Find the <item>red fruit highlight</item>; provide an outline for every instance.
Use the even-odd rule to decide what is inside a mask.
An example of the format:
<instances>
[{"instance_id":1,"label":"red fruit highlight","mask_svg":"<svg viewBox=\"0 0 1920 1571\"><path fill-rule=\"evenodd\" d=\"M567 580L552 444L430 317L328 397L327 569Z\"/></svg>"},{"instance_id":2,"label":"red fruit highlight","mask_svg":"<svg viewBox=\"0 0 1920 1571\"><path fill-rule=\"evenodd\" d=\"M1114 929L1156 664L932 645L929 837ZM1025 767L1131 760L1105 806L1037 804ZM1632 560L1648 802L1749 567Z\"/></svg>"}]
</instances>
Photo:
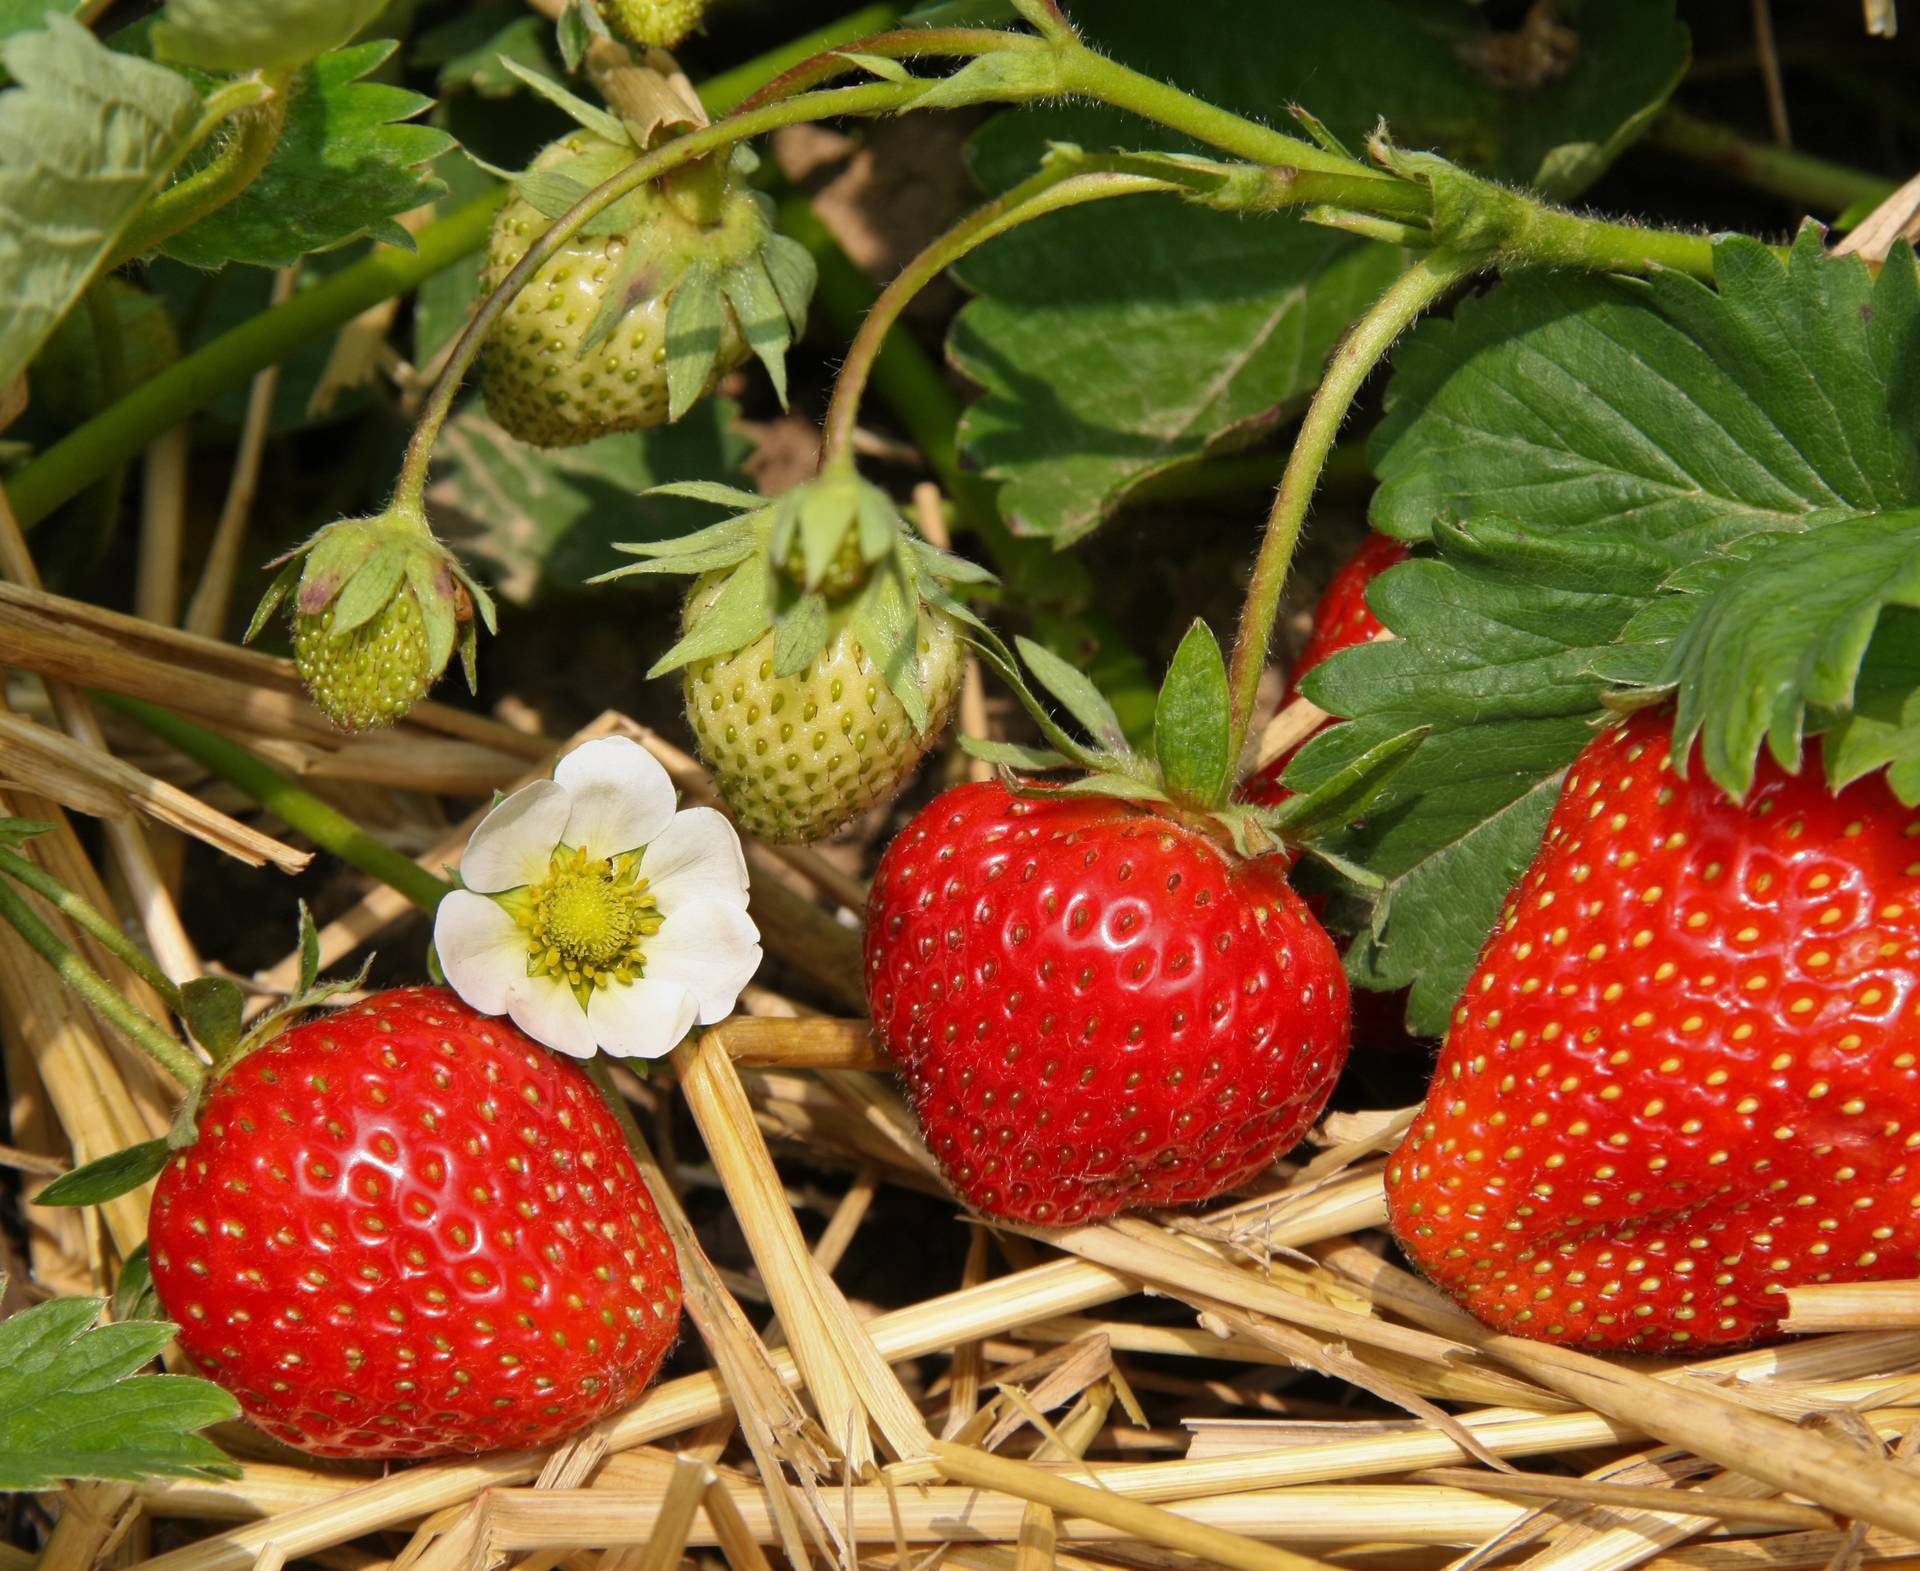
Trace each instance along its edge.
<instances>
[{"instance_id":1,"label":"red fruit highlight","mask_svg":"<svg viewBox=\"0 0 1920 1571\"><path fill-rule=\"evenodd\" d=\"M1140 1206L1194 1204L1248 1180L1294 1145L1323 1107L1347 1055L1348 989L1333 942L1286 883L1282 859L1240 860L1207 836L1137 804L1099 797L1024 798L990 781L949 790L924 809L889 847L872 884L866 948L870 1005L878 1035L904 1070L927 1143L966 1202L985 1213L1045 1225L1072 1224Z\"/></svg>"},{"instance_id":2,"label":"red fruit highlight","mask_svg":"<svg viewBox=\"0 0 1920 1571\"><path fill-rule=\"evenodd\" d=\"M153 1282L187 1352L268 1434L320 1456L401 1459L554 1442L624 1405L646 1385L675 1336L681 1309L675 1254L616 1123L585 1074L501 1020L478 1015L442 988L390 992L299 1026L238 1059L212 1087L200 1112L198 1142L178 1154L159 1180L150 1216Z\"/></svg>"},{"instance_id":3,"label":"red fruit highlight","mask_svg":"<svg viewBox=\"0 0 1920 1571\"><path fill-rule=\"evenodd\" d=\"M1749 800L1735 805L1699 773L1675 775L1664 712L1641 714L1590 744L1571 769L1537 857L1516 888L1455 1014L1423 1116L1388 1165L1393 1230L1423 1270L1489 1324L1518 1335L1601 1348L1685 1352L1744 1344L1777 1334L1789 1286L1920 1275L1920 819L1876 776L1831 794L1812 744L1796 777L1764 758Z\"/></svg>"}]
</instances>

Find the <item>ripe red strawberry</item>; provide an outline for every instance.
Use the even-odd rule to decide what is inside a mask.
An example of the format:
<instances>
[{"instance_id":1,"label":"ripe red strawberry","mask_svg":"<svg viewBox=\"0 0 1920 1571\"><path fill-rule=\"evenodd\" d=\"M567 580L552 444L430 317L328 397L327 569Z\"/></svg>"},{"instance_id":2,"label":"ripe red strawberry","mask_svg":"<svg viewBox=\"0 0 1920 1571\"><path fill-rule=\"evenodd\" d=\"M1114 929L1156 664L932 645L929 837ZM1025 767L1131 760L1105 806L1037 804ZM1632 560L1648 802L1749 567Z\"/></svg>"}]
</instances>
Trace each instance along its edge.
<instances>
[{"instance_id":1,"label":"ripe red strawberry","mask_svg":"<svg viewBox=\"0 0 1920 1571\"><path fill-rule=\"evenodd\" d=\"M1386 630L1367 605L1365 593L1375 578L1408 557L1410 548L1403 542L1375 532L1332 577L1315 608L1312 633L1290 673L1282 705L1297 699L1301 680L1324 660L1345 649L1373 641ZM1239 791L1240 799L1258 805L1277 805L1289 795L1278 783L1297 751L1297 746L1273 759L1246 779Z\"/></svg>"},{"instance_id":2,"label":"ripe red strawberry","mask_svg":"<svg viewBox=\"0 0 1920 1571\"><path fill-rule=\"evenodd\" d=\"M889 847L873 883L866 940L869 998L877 1033L905 1072L928 1144L967 1203L984 1212L1040 1224L1076 1223L1135 1206L1193 1204L1247 1180L1292 1146L1324 1105L1347 1054L1347 986L1333 943L1286 883L1283 857L1244 860L1167 814L1111 797L1023 798L990 781L949 790L924 809Z\"/></svg>"},{"instance_id":3,"label":"ripe red strawberry","mask_svg":"<svg viewBox=\"0 0 1920 1571\"><path fill-rule=\"evenodd\" d=\"M1538 1339L1655 1351L1739 1345L1777 1333L1790 1285L1920 1275L1920 1031L1920 820L1875 776L1830 794L1812 746L1797 777L1764 759L1749 800L1734 805L1696 771L1682 781L1671 766L1665 713L1643 713L1588 745L1569 774L1537 858L1519 883L1455 1015L1423 1115L1388 1166L1392 1226L1420 1267L1492 1326Z\"/></svg>"},{"instance_id":4,"label":"ripe red strawberry","mask_svg":"<svg viewBox=\"0 0 1920 1571\"><path fill-rule=\"evenodd\" d=\"M153 1282L186 1350L271 1435L320 1456L407 1458L554 1442L626 1403L646 1384L675 1335L681 1309L676 1257L614 1120L579 1067L546 1051L505 1021L478 1015L442 988L392 991L294 1028L238 1059L215 1083L199 1113L199 1141L176 1156L157 1185L149 1226Z\"/></svg>"}]
</instances>

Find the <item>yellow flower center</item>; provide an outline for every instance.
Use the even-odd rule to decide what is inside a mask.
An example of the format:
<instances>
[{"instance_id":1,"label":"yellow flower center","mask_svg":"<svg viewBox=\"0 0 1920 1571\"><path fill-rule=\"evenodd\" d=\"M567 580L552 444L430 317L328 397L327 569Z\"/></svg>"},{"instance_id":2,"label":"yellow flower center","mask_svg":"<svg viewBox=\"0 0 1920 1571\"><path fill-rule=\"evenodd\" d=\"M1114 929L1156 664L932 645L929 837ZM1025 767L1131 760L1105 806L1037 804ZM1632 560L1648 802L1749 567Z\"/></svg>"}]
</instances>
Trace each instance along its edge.
<instances>
[{"instance_id":1,"label":"yellow flower center","mask_svg":"<svg viewBox=\"0 0 1920 1571\"><path fill-rule=\"evenodd\" d=\"M644 940L658 931L664 921L640 871L640 850L609 859L589 857L584 850L560 847L552 857L546 877L502 898L502 903L528 936L528 976L553 975L567 983L585 1009L594 991L613 983L628 984L645 972Z\"/></svg>"}]
</instances>

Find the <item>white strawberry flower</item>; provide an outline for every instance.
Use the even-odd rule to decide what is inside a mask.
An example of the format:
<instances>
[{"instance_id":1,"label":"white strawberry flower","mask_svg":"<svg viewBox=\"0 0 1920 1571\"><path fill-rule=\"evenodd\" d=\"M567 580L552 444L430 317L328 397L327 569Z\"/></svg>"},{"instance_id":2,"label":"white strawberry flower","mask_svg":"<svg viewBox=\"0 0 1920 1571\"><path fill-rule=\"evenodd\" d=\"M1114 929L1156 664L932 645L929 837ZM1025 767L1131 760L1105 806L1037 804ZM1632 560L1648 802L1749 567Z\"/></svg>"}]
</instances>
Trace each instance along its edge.
<instances>
[{"instance_id":1,"label":"white strawberry flower","mask_svg":"<svg viewBox=\"0 0 1920 1571\"><path fill-rule=\"evenodd\" d=\"M630 738L615 737L584 743L557 762L552 779L536 782L499 801L470 836L459 867L464 886L439 904L433 937L448 984L476 1011L508 1015L527 1035L580 1059L602 1050L616 1057L657 1058L669 1052L694 1025L724 1020L762 960L758 929L747 914L748 873L737 833L724 815L706 806L677 811L674 788L662 765Z\"/></svg>"}]
</instances>

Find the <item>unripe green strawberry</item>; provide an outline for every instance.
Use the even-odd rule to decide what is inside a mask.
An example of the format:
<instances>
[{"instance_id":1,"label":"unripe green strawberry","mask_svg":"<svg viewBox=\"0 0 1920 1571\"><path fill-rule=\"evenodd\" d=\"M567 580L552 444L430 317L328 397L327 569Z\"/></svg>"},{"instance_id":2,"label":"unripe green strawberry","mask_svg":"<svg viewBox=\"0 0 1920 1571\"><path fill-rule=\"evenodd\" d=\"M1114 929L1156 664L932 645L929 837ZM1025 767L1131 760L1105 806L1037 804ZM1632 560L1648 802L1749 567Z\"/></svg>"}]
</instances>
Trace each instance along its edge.
<instances>
[{"instance_id":1,"label":"unripe green strawberry","mask_svg":"<svg viewBox=\"0 0 1920 1571\"><path fill-rule=\"evenodd\" d=\"M685 670L685 690L689 720L721 796L742 826L769 842L796 843L824 839L899 790L944 728L961 684L964 662L956 624L947 612L920 608L912 679L924 694L929 718L918 728L851 630L841 630L798 674L776 676L773 631L728 655L693 662ZM692 633L731 575L716 572L697 582L687 599L686 627Z\"/></svg>"},{"instance_id":2,"label":"unripe green strawberry","mask_svg":"<svg viewBox=\"0 0 1920 1571\"><path fill-rule=\"evenodd\" d=\"M485 591L434 538L418 508L398 503L377 518L342 520L322 530L290 556L256 610L246 638L255 638L275 609L291 594L295 667L315 706L342 730L362 731L394 724L425 696L459 646L470 684L474 677L476 607L491 632L494 612Z\"/></svg>"},{"instance_id":3,"label":"unripe green strawberry","mask_svg":"<svg viewBox=\"0 0 1920 1571\"><path fill-rule=\"evenodd\" d=\"M706 0L603 0L603 14L612 27L628 40L643 47L674 48L698 25L706 8Z\"/></svg>"},{"instance_id":4,"label":"unripe green strawberry","mask_svg":"<svg viewBox=\"0 0 1920 1571\"><path fill-rule=\"evenodd\" d=\"M680 414L753 353L739 323L745 313L780 341L766 346L770 366L785 349L793 300L803 313L806 289L780 288L794 276L793 244L773 235L763 198L704 170L673 189L648 185L609 206L532 275L494 327L485 346L481 383L490 415L512 435L540 446L575 445L615 432L657 428ZM599 185L638 156L634 147L582 128L544 149L495 221L482 276L483 289L494 290L578 193ZM710 359L670 366L669 320L711 349Z\"/></svg>"},{"instance_id":5,"label":"unripe green strawberry","mask_svg":"<svg viewBox=\"0 0 1920 1571\"><path fill-rule=\"evenodd\" d=\"M336 604L330 604L317 614L295 613L293 641L296 669L313 703L338 727L352 732L385 727L404 717L431 686L435 673L430 667L425 620L413 595L403 590L371 618L344 635L335 634Z\"/></svg>"}]
</instances>

